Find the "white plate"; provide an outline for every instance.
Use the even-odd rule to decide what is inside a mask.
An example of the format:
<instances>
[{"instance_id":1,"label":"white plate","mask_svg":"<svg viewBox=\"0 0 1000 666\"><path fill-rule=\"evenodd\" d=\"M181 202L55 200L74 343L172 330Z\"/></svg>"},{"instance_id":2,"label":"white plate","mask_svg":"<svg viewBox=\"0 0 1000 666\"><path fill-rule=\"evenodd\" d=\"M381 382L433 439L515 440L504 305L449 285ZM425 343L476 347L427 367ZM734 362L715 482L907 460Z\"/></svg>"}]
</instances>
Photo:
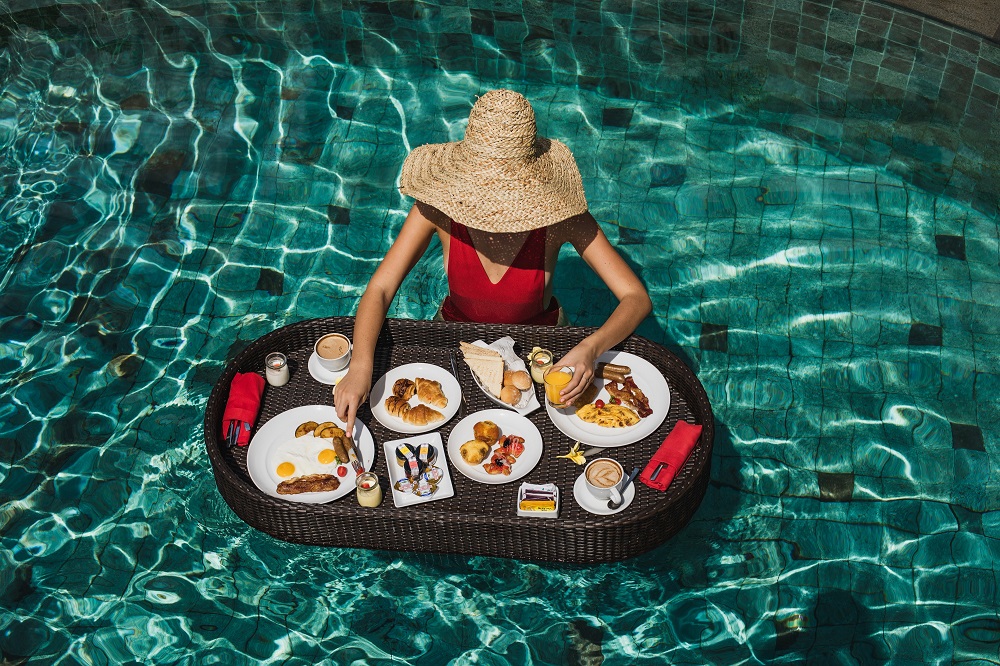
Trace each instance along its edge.
<instances>
[{"instance_id":1,"label":"white plate","mask_svg":"<svg viewBox=\"0 0 1000 666\"><path fill-rule=\"evenodd\" d=\"M447 451L449 457L457 470L465 476L477 482L488 484L503 484L523 478L537 465L541 457L543 445L542 437L533 423L524 417L503 409L489 409L470 414L455 425L449 437ZM460 452L461 445L474 438L474 426L478 421L490 420L497 424L501 432L501 437L505 435L518 435L524 438L525 451L513 462L510 476L489 474L482 466L490 459L498 445L494 445L484 462L476 465L471 465L462 458Z\"/></svg>"},{"instance_id":2,"label":"white plate","mask_svg":"<svg viewBox=\"0 0 1000 666\"><path fill-rule=\"evenodd\" d=\"M509 405L493 395L482 383L477 375L469 368L474 381L481 391L492 401L503 408L512 410L521 415L525 416L540 408L540 404L536 396L535 384L532 380L530 388L522 392L521 401L516 405ZM513 352L514 340L507 336L494 341L493 345L487 345L483 340L476 340L472 344L500 352L505 363L505 370L512 371L528 371L524 361Z\"/></svg>"},{"instance_id":3,"label":"white plate","mask_svg":"<svg viewBox=\"0 0 1000 666\"><path fill-rule=\"evenodd\" d=\"M383 446L390 480L390 487L395 507L402 507L451 497L455 494L440 433L429 433L421 435L385 442ZM412 493L404 493L395 489L394 484L405 475L403 468L396 463L395 447L404 442L418 447L422 443L426 442L436 448L438 456L434 465L442 469L443 475L436 491L427 497L420 497Z\"/></svg>"},{"instance_id":4,"label":"white plate","mask_svg":"<svg viewBox=\"0 0 1000 666\"><path fill-rule=\"evenodd\" d=\"M612 510L607 507L608 500L601 500L597 498L587 489L585 475L581 474L574 484L574 497L578 504L585 510L593 514L602 515L610 515L618 513L629 507L635 496L635 482L631 483L624 493L623 498L623 504L617 509Z\"/></svg>"},{"instance_id":5,"label":"white plate","mask_svg":"<svg viewBox=\"0 0 1000 666\"><path fill-rule=\"evenodd\" d=\"M337 371L332 371L328 370L321 365L317 354L313 351L308 361L308 371L312 377L321 383L329 385L336 385L348 372L349 366Z\"/></svg>"},{"instance_id":6,"label":"white plate","mask_svg":"<svg viewBox=\"0 0 1000 666\"><path fill-rule=\"evenodd\" d=\"M457 379L448 371L438 366L425 363L410 363L390 370L377 381L370 392L370 405L372 413L381 424L396 432L411 434L421 433L437 429L449 421L457 412L460 406L462 397L461 387ZM444 419L422 426L408 424L401 419L389 414L383 402L391 395L392 387L396 380L403 378L414 380L416 376L440 382L448 403L444 409L434 408L443 413ZM414 407L420 402L414 394L409 404Z\"/></svg>"},{"instance_id":7,"label":"white plate","mask_svg":"<svg viewBox=\"0 0 1000 666\"><path fill-rule=\"evenodd\" d=\"M567 436L585 444L607 448L627 445L643 439L656 431L668 414L670 403L670 393L666 380L657 368L641 357L625 352L609 351L599 357L597 362L628 366L637 385L647 397L652 414L640 420L637 424L623 428L606 428L584 421L577 417L573 407L560 410L553 408L546 399L546 410L554 425ZM604 387L605 379L595 379L602 387L597 398L608 402L611 396Z\"/></svg>"},{"instance_id":8,"label":"white plate","mask_svg":"<svg viewBox=\"0 0 1000 666\"><path fill-rule=\"evenodd\" d=\"M309 421L320 423L330 421L343 428L346 424L337 417L334 407L323 405L307 405L282 412L265 423L254 436L249 445L247 453L247 465L249 474L255 485L267 495L293 502L308 503L323 503L332 501L355 491L356 473L350 464L345 465L348 471L346 477L338 477L341 485L333 491L280 495L276 490L278 483L284 480L275 473L276 465L272 453L280 444L296 441L295 431L300 424ZM356 420L353 438L366 470L370 470L374 461L375 447L372 434L360 420ZM330 473L334 474L338 464L330 464Z\"/></svg>"}]
</instances>

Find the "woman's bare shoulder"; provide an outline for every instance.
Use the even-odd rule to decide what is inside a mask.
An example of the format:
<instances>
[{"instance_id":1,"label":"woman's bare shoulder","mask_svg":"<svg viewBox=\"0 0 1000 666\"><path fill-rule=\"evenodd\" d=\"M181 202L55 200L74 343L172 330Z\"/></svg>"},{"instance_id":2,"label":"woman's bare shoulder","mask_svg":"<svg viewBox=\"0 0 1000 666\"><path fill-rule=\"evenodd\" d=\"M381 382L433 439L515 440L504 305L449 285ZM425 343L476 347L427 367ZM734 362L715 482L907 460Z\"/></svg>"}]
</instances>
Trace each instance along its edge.
<instances>
[{"instance_id":1,"label":"woman's bare shoulder","mask_svg":"<svg viewBox=\"0 0 1000 666\"><path fill-rule=\"evenodd\" d=\"M420 201L416 201L410 212L410 216L418 216L427 222L442 230L446 233L449 233L451 220L448 216L433 206Z\"/></svg>"},{"instance_id":2,"label":"woman's bare shoulder","mask_svg":"<svg viewBox=\"0 0 1000 666\"><path fill-rule=\"evenodd\" d=\"M550 232L553 238L560 246L567 243L571 244L580 249L588 246L600 233L600 227L589 211L566 219L550 227Z\"/></svg>"}]
</instances>

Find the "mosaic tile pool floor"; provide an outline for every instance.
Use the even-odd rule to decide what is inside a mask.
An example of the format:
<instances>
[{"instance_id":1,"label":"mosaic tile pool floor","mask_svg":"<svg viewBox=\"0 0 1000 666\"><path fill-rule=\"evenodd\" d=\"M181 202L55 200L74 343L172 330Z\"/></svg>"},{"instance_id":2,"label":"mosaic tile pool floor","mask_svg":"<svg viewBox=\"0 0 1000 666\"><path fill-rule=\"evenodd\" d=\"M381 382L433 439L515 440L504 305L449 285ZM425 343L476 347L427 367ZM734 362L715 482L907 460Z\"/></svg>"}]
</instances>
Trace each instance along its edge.
<instances>
[{"instance_id":1,"label":"mosaic tile pool floor","mask_svg":"<svg viewBox=\"0 0 1000 666\"><path fill-rule=\"evenodd\" d=\"M198 19L155 3L159 42L122 29L114 39L34 25L6 34L0 57L0 180L3 190L0 240L0 645L3 663L349 664L996 663L1000 658L997 563L1000 558L1000 473L995 465L1000 384L1000 218L879 165L849 162L809 141L748 123L729 102L710 99L699 105L630 99L598 88L456 72L427 65L400 71L337 62L292 48L277 57L233 32L197 49ZM475 95L503 83L532 100L543 131L568 143L579 159L591 208L650 289L656 313L639 332L674 349L695 368L714 405L718 434L710 491L691 525L665 546L625 563L579 568L500 560L302 547L278 542L245 526L216 492L199 431L204 405L220 369L249 341L281 325L311 317L351 314L369 276L398 229L409 204L394 190L400 164L412 145L459 138ZM575 324L599 324L613 300L577 257L566 253L557 272L557 293ZM439 256L431 249L394 301L391 316L430 317L447 289Z\"/></svg>"}]
</instances>

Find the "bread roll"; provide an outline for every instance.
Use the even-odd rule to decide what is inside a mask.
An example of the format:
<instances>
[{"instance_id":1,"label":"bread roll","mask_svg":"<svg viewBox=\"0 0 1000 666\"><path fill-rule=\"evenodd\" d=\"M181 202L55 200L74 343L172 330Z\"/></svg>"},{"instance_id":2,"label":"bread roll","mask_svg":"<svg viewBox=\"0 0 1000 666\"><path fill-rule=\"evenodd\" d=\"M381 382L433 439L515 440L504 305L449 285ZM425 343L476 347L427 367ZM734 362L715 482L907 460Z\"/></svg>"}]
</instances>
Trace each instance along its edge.
<instances>
[{"instance_id":1,"label":"bread roll","mask_svg":"<svg viewBox=\"0 0 1000 666\"><path fill-rule=\"evenodd\" d=\"M500 396L500 400L512 406L516 406L521 400L521 391L514 386L505 386L501 391Z\"/></svg>"},{"instance_id":2,"label":"bread roll","mask_svg":"<svg viewBox=\"0 0 1000 666\"><path fill-rule=\"evenodd\" d=\"M510 385L515 387L522 391L530 389L532 382L530 375L525 371L521 370L519 371L506 371L504 375L504 385Z\"/></svg>"},{"instance_id":3,"label":"bread roll","mask_svg":"<svg viewBox=\"0 0 1000 666\"><path fill-rule=\"evenodd\" d=\"M490 445L477 439L471 440L463 444L460 448L460 453L464 461L473 465L481 463L487 456L490 450Z\"/></svg>"},{"instance_id":4,"label":"bread roll","mask_svg":"<svg viewBox=\"0 0 1000 666\"><path fill-rule=\"evenodd\" d=\"M491 446L497 442L500 436L500 429L494 422L487 420L478 422L474 426L474 436L476 439L484 442Z\"/></svg>"}]
</instances>

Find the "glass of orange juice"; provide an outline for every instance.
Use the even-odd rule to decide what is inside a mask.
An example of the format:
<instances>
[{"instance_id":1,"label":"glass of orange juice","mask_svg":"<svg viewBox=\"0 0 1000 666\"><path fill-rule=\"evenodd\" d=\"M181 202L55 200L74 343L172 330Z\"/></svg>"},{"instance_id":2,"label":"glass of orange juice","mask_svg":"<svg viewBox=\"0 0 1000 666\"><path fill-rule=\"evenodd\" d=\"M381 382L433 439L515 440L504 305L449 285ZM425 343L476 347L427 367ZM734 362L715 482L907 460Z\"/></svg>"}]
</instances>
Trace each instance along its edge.
<instances>
[{"instance_id":1,"label":"glass of orange juice","mask_svg":"<svg viewBox=\"0 0 1000 666\"><path fill-rule=\"evenodd\" d=\"M571 380L573 375L573 367L550 367L545 372L543 376L546 394L546 398L550 405L558 409L568 406L561 402L560 393L568 384Z\"/></svg>"}]
</instances>

